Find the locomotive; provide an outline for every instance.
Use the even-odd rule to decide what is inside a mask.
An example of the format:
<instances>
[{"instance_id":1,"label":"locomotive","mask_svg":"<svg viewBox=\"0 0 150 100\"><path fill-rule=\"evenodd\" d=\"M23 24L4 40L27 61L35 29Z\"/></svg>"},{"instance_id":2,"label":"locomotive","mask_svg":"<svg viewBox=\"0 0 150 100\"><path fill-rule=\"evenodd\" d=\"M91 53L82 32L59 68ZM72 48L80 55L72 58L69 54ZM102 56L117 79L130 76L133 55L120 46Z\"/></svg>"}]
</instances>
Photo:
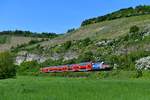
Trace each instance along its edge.
<instances>
[{"instance_id":1,"label":"locomotive","mask_svg":"<svg viewBox=\"0 0 150 100\"><path fill-rule=\"evenodd\" d=\"M43 73L58 72L80 72L95 71L106 70L111 68L110 65L107 64L103 62L94 62L96 63L92 62L84 62L86 63L75 64L67 65L57 66L53 66L42 68L39 70Z\"/></svg>"}]
</instances>

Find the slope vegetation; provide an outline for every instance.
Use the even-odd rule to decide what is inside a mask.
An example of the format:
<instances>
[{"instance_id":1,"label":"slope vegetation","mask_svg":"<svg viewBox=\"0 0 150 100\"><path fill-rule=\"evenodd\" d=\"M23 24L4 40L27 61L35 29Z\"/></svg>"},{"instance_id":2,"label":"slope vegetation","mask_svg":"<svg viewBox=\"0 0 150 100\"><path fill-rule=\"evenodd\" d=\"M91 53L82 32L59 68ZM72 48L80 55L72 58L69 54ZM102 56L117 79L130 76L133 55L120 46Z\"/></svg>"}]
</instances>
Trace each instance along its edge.
<instances>
[{"instance_id":1,"label":"slope vegetation","mask_svg":"<svg viewBox=\"0 0 150 100\"><path fill-rule=\"evenodd\" d=\"M46 57L46 62L44 62L42 66L58 65L65 64L77 63L91 61L104 61L112 64L112 66L117 65L117 67L121 68L122 69L131 70L135 69L135 61L143 57L150 56L150 15L142 15L140 16L136 16L124 18L117 19L109 21L106 21L81 27L69 33L64 34L63 36L57 37L53 39L48 41L40 42L38 44L30 45L18 49L17 51L24 51L33 54L35 54Z\"/></svg>"},{"instance_id":2,"label":"slope vegetation","mask_svg":"<svg viewBox=\"0 0 150 100\"><path fill-rule=\"evenodd\" d=\"M33 39L35 38L29 37L17 36L13 36L5 35L5 39L4 40L4 36L1 35L0 37L3 42L1 42L0 47L0 52L8 50L12 49L10 48L13 47L17 47L15 46L23 44L27 43ZM3 41L2 39L3 37Z\"/></svg>"},{"instance_id":3,"label":"slope vegetation","mask_svg":"<svg viewBox=\"0 0 150 100\"><path fill-rule=\"evenodd\" d=\"M27 31L16 30L14 31L4 31L0 32L0 52L4 51L9 50L12 48L19 46L26 46L28 43L33 44L38 43L36 42L46 41L48 40L56 37L60 35L59 34L53 33L38 33Z\"/></svg>"},{"instance_id":4,"label":"slope vegetation","mask_svg":"<svg viewBox=\"0 0 150 100\"><path fill-rule=\"evenodd\" d=\"M150 15L143 15L139 16L136 16L132 17L124 18L108 21L106 21L90 25L82 27L79 28L72 32L64 34L65 35L58 38L56 38L47 42L43 42L42 45L47 45L51 46L52 45L59 44L63 43L67 41L79 40L84 39L88 37L94 40L109 39L111 39L116 38L120 36L125 35L128 33L131 26L136 25L140 27L150 27Z\"/></svg>"}]
</instances>

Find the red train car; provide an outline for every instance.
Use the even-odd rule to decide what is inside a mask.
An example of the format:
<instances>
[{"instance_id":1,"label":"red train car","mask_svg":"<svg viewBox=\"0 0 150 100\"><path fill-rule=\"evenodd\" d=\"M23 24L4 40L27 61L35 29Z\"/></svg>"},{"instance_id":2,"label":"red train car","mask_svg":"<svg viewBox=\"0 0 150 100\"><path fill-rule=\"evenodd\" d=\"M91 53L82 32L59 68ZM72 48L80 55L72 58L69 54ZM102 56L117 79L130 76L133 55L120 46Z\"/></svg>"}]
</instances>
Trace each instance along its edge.
<instances>
[{"instance_id":1,"label":"red train car","mask_svg":"<svg viewBox=\"0 0 150 100\"><path fill-rule=\"evenodd\" d=\"M40 71L44 73L55 72L81 72L90 71L101 70L110 68L111 67L107 64L106 64L103 62L91 63L93 62L88 62L84 63L76 64L68 65L56 66L52 66L44 68L41 68Z\"/></svg>"},{"instance_id":2,"label":"red train car","mask_svg":"<svg viewBox=\"0 0 150 100\"><path fill-rule=\"evenodd\" d=\"M56 66L53 66L39 69L42 70L40 71L45 73L52 72L66 72L70 71L71 72L84 71L88 71L92 70L92 64L89 62L85 63L77 64L68 65Z\"/></svg>"}]
</instances>

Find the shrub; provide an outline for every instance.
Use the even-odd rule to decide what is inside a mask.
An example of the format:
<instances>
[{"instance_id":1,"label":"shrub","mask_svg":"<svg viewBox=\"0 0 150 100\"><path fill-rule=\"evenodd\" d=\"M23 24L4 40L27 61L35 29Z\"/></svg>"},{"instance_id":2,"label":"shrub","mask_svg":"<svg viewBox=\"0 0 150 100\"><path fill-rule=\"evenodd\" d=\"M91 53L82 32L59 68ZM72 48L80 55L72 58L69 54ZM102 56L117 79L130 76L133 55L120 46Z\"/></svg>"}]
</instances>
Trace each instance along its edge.
<instances>
[{"instance_id":1,"label":"shrub","mask_svg":"<svg viewBox=\"0 0 150 100\"><path fill-rule=\"evenodd\" d=\"M16 68L14 64L13 63L13 56L8 52L3 52L5 53L0 53L0 79L12 78L12 77L16 76Z\"/></svg>"},{"instance_id":2,"label":"shrub","mask_svg":"<svg viewBox=\"0 0 150 100\"><path fill-rule=\"evenodd\" d=\"M134 27L133 25L130 29L130 33L138 33L139 31L139 27L135 25Z\"/></svg>"},{"instance_id":3,"label":"shrub","mask_svg":"<svg viewBox=\"0 0 150 100\"><path fill-rule=\"evenodd\" d=\"M36 73L37 71L38 73L40 68L39 65L36 61L27 61L29 62L24 62L20 65L18 69L18 73L23 75Z\"/></svg>"},{"instance_id":4,"label":"shrub","mask_svg":"<svg viewBox=\"0 0 150 100\"><path fill-rule=\"evenodd\" d=\"M137 70L136 77L137 78L144 76L143 75L142 70Z\"/></svg>"},{"instance_id":5,"label":"shrub","mask_svg":"<svg viewBox=\"0 0 150 100\"><path fill-rule=\"evenodd\" d=\"M65 49L69 49L71 47L72 43L71 41L66 41L68 42L64 43L64 47Z\"/></svg>"},{"instance_id":6,"label":"shrub","mask_svg":"<svg viewBox=\"0 0 150 100\"><path fill-rule=\"evenodd\" d=\"M0 44L3 44L7 42L7 36L0 36Z\"/></svg>"},{"instance_id":7,"label":"shrub","mask_svg":"<svg viewBox=\"0 0 150 100\"><path fill-rule=\"evenodd\" d=\"M40 42L39 40L32 40L29 42L29 46L30 45Z\"/></svg>"},{"instance_id":8,"label":"shrub","mask_svg":"<svg viewBox=\"0 0 150 100\"><path fill-rule=\"evenodd\" d=\"M85 38L82 42L83 46L88 46L90 43L91 42L90 38Z\"/></svg>"},{"instance_id":9,"label":"shrub","mask_svg":"<svg viewBox=\"0 0 150 100\"><path fill-rule=\"evenodd\" d=\"M85 62L92 61L94 59L93 54L91 51L88 51L84 53L79 56L79 61L77 62Z\"/></svg>"},{"instance_id":10,"label":"shrub","mask_svg":"<svg viewBox=\"0 0 150 100\"><path fill-rule=\"evenodd\" d=\"M50 59L46 60L43 64L42 62L41 65L42 67L53 66L62 65L63 63L63 59L55 60Z\"/></svg>"}]
</instances>

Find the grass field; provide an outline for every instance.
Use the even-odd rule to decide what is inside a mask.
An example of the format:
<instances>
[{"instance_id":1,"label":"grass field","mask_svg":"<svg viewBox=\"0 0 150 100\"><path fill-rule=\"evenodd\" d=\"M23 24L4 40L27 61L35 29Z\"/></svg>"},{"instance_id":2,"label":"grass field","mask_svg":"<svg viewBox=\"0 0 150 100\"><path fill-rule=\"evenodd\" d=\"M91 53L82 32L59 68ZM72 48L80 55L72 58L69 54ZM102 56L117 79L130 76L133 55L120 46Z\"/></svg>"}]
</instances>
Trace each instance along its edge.
<instances>
[{"instance_id":1,"label":"grass field","mask_svg":"<svg viewBox=\"0 0 150 100\"><path fill-rule=\"evenodd\" d=\"M11 79L3 80L0 81L0 100L149 100L150 96L149 94L150 90L150 80L134 80L129 79L127 80L115 80L109 79L111 80L105 79L105 80L81 78L67 78L51 77L53 78L47 77L36 77L20 76L15 79Z\"/></svg>"}]
</instances>

